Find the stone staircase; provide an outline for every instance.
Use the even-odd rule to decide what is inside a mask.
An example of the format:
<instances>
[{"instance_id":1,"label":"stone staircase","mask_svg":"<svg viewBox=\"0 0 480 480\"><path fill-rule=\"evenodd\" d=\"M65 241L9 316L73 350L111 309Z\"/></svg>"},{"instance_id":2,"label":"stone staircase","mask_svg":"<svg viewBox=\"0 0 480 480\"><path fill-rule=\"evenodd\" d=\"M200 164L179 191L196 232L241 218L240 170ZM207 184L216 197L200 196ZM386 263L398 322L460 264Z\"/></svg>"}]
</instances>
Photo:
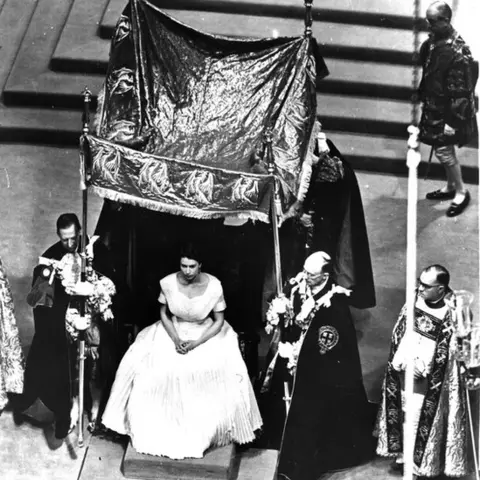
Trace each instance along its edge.
<instances>
[{"instance_id":1,"label":"stone staircase","mask_svg":"<svg viewBox=\"0 0 480 480\"><path fill-rule=\"evenodd\" d=\"M318 115L327 133L356 168L396 174L406 174L405 162L407 127L411 120L413 25L413 3L390 0L316 0L313 9L313 34L317 38L331 74L317 84ZM95 94L101 87L108 60L109 39L127 0L0 0L0 83L3 93L0 109L0 141L45 143L59 145L76 145L81 128L82 89L86 86ZM299 0L153 0L173 17L196 28L216 34L256 37L302 35L304 28L304 2ZM478 182L477 149L473 146L460 150L466 180ZM441 167L433 162L430 175L434 177L442 174ZM421 12L431 0L422 0ZM421 147L424 158L428 158L428 149ZM91 105L95 109L95 96Z\"/></svg>"}]
</instances>

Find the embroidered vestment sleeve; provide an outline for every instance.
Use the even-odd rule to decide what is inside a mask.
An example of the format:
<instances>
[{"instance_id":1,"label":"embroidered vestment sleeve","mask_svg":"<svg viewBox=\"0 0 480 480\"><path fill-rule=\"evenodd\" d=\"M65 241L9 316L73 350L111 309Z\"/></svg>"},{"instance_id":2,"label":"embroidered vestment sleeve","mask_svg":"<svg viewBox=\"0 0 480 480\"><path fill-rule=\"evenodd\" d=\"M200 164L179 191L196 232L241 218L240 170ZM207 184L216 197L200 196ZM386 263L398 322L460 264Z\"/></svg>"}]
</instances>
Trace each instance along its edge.
<instances>
[{"instance_id":1,"label":"embroidered vestment sleeve","mask_svg":"<svg viewBox=\"0 0 480 480\"><path fill-rule=\"evenodd\" d=\"M453 63L447 72L446 83L446 92L448 96L446 114L445 119L446 123L456 129L461 128L464 123L469 119L472 114L472 97L473 91L471 65L471 60L468 56L457 54L454 58Z\"/></svg>"}]
</instances>

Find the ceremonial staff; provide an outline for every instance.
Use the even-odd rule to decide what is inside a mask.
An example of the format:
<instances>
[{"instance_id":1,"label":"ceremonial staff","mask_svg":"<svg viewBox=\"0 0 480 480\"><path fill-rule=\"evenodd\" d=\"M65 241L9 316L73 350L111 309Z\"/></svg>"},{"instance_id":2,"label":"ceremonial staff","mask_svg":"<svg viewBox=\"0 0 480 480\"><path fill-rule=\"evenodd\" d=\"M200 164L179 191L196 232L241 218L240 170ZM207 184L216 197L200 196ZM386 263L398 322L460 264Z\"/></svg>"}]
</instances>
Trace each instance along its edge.
<instances>
[{"instance_id":1,"label":"ceremonial staff","mask_svg":"<svg viewBox=\"0 0 480 480\"><path fill-rule=\"evenodd\" d=\"M281 262L278 216L281 208L279 186L278 181L275 176L275 166L272 145L272 127L267 127L265 135L265 154L268 172L272 179L274 184L273 193L271 200L271 216L274 244L274 261L277 295L281 294L283 289L282 283Z\"/></svg>"},{"instance_id":2,"label":"ceremonial staff","mask_svg":"<svg viewBox=\"0 0 480 480\"><path fill-rule=\"evenodd\" d=\"M312 31L313 17L312 12L313 0L305 0L304 4L305 6L305 17L304 21L305 25L305 31L304 33L306 37L311 37L312 35Z\"/></svg>"},{"instance_id":3,"label":"ceremonial staff","mask_svg":"<svg viewBox=\"0 0 480 480\"><path fill-rule=\"evenodd\" d=\"M418 136L420 130L412 125L408 127L409 134L407 159L408 175L407 231L407 254L406 289L406 327L405 336L409 336L414 328L414 323L416 291L417 240L417 212L418 190L418 169L421 159ZM414 374L413 357L410 357L406 365L405 378L406 422L404 440L404 459L405 463L404 474L404 480L412 480L414 472L414 460L413 456L415 440L413 399L414 383Z\"/></svg>"},{"instance_id":4,"label":"ceremonial staff","mask_svg":"<svg viewBox=\"0 0 480 480\"><path fill-rule=\"evenodd\" d=\"M305 6L305 10L304 25L305 23L304 36L310 38L312 35L313 13L312 15L313 0L305 0L304 4ZM312 245L314 234L314 226L312 222L306 229L306 236L305 253L307 257L311 253ZM305 212L311 217L313 217L314 211L313 205ZM314 180L312 177L310 181Z\"/></svg>"},{"instance_id":5,"label":"ceremonial staff","mask_svg":"<svg viewBox=\"0 0 480 480\"><path fill-rule=\"evenodd\" d=\"M82 117L83 131L80 141L80 157L82 200L82 219L81 256L81 282L86 282L87 258L87 224L88 208L87 167L89 163L86 134L87 136L89 132L90 110L91 93L86 86L82 93L84 100L84 108ZM78 347L79 393L78 392L79 404L78 433L78 443L79 447L84 447L84 430L83 426L84 404L85 360L85 330L79 330L78 343ZM85 321L86 313L86 297L82 295L80 303L80 317Z\"/></svg>"},{"instance_id":6,"label":"ceremonial staff","mask_svg":"<svg viewBox=\"0 0 480 480\"><path fill-rule=\"evenodd\" d=\"M274 174L275 172L275 166L272 145L272 129L269 125L266 130L265 135L265 157L267 164L268 172L273 181L274 187L271 203L271 214L274 245L274 262L277 296L282 295L283 289L282 280L280 244L278 215L281 210L279 184ZM290 388L288 382L284 382L284 398L287 414L290 404L291 397L290 392ZM278 336L281 334L279 328L275 333L271 343L278 343Z\"/></svg>"}]
</instances>

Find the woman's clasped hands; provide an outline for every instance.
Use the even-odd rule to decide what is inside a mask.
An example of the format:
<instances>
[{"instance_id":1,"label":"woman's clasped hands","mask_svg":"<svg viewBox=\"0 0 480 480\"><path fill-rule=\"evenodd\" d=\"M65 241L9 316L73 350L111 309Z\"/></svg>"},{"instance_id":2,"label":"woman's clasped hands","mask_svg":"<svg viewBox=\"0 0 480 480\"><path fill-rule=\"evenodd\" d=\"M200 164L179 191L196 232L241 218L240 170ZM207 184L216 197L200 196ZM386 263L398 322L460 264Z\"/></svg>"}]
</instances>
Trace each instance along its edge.
<instances>
[{"instance_id":1,"label":"woman's clasped hands","mask_svg":"<svg viewBox=\"0 0 480 480\"><path fill-rule=\"evenodd\" d=\"M198 343L194 341L184 341L179 339L179 340L175 342L175 348L178 354L185 354L192 350L198 346Z\"/></svg>"}]
</instances>

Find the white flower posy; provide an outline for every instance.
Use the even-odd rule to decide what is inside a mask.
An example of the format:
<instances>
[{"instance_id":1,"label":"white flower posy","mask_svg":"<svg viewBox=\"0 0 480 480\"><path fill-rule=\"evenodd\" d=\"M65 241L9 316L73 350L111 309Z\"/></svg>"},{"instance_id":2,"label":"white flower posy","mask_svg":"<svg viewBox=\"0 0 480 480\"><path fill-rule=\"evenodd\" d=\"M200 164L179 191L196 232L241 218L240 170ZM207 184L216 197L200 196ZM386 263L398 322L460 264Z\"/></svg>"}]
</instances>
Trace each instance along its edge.
<instances>
[{"instance_id":1,"label":"white flower posy","mask_svg":"<svg viewBox=\"0 0 480 480\"><path fill-rule=\"evenodd\" d=\"M298 341L292 343L290 342L280 342L278 348L278 354L280 357L288 359L287 368L292 375L295 375L295 370L297 363L300 350L303 340L303 333Z\"/></svg>"},{"instance_id":2,"label":"white flower posy","mask_svg":"<svg viewBox=\"0 0 480 480\"><path fill-rule=\"evenodd\" d=\"M86 311L84 317L81 317L77 308L69 305L66 314L66 328L72 339L77 339L79 330L85 330L89 328L92 322L92 317L100 318L105 321L111 320L114 317L111 309L112 299L116 292L114 284L108 277L102 276L93 271L89 279L85 282L80 282L81 264L81 254L75 253L67 253L58 261L51 259L40 257L40 264L52 266L53 272L60 280L68 295L82 295L86 297ZM93 250L91 249L86 253L93 257Z\"/></svg>"},{"instance_id":3,"label":"white flower posy","mask_svg":"<svg viewBox=\"0 0 480 480\"><path fill-rule=\"evenodd\" d=\"M292 310L291 300L282 294L273 299L268 310L266 314L267 323L265 327L266 334L270 334L278 326L280 319L280 315L285 315Z\"/></svg>"},{"instance_id":4,"label":"white flower posy","mask_svg":"<svg viewBox=\"0 0 480 480\"><path fill-rule=\"evenodd\" d=\"M294 285L288 298L285 294L281 294L273 299L270 304L266 316L267 322L265 328L267 334L272 333L279 325L282 318L286 328L294 322L301 330L299 339L295 342L280 342L278 345L278 356L288 359L287 367L290 373L294 375L301 347L306 333L315 313L322 307L329 308L331 305L331 299L336 294L343 294L349 296L352 291L337 285L333 285L331 289L317 300L315 300L310 289L306 283L304 273L300 273L291 281ZM294 293L298 293L303 302L298 314L294 317L293 304Z\"/></svg>"},{"instance_id":5,"label":"white flower posy","mask_svg":"<svg viewBox=\"0 0 480 480\"><path fill-rule=\"evenodd\" d=\"M266 333L270 334L279 324L281 316L285 315L285 323L287 327L293 319L293 297L295 292L298 292L301 297L304 298L300 311L295 317L295 323L304 330L307 327L311 316L322 307L329 308L331 305L331 300L334 294L343 294L349 296L352 291L338 285L333 285L331 289L316 301L307 286L304 280L304 274L300 274L294 279L295 285L292 289L290 297L281 294L272 300L266 314L266 318L267 322L265 328Z\"/></svg>"}]
</instances>

